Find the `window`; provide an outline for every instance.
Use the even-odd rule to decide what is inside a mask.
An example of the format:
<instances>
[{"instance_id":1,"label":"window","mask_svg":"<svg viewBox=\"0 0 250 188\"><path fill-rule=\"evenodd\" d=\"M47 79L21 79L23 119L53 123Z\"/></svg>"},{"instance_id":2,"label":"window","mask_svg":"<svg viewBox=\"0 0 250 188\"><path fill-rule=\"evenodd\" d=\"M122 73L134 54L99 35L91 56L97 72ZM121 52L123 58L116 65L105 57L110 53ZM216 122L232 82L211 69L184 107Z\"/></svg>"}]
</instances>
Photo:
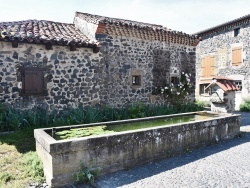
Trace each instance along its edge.
<instances>
[{"instance_id":1,"label":"window","mask_svg":"<svg viewBox=\"0 0 250 188\"><path fill-rule=\"evenodd\" d=\"M28 68L23 68L21 71L22 86L21 95L46 95L46 87L44 81L44 73L45 69L44 68L40 68L26 67Z\"/></svg>"},{"instance_id":2,"label":"window","mask_svg":"<svg viewBox=\"0 0 250 188\"><path fill-rule=\"evenodd\" d=\"M238 80L233 82L235 83L235 84L241 91L242 89L242 81Z\"/></svg>"},{"instance_id":3,"label":"window","mask_svg":"<svg viewBox=\"0 0 250 188\"><path fill-rule=\"evenodd\" d=\"M201 62L201 77L211 77L216 76L217 70L216 66L215 65L215 57L213 56L208 56L204 58L203 58Z\"/></svg>"},{"instance_id":4,"label":"window","mask_svg":"<svg viewBox=\"0 0 250 188\"><path fill-rule=\"evenodd\" d=\"M240 33L240 28L236 28L235 30L234 28L234 37L238 36Z\"/></svg>"},{"instance_id":5,"label":"window","mask_svg":"<svg viewBox=\"0 0 250 188\"><path fill-rule=\"evenodd\" d=\"M141 84L141 76L139 75L133 75L132 78L132 85L135 86L140 86Z\"/></svg>"},{"instance_id":6,"label":"window","mask_svg":"<svg viewBox=\"0 0 250 188\"><path fill-rule=\"evenodd\" d=\"M175 85L179 84L179 78L175 76L176 77L171 76L173 77L170 77L170 83Z\"/></svg>"},{"instance_id":7,"label":"window","mask_svg":"<svg viewBox=\"0 0 250 188\"><path fill-rule=\"evenodd\" d=\"M209 91L212 89L208 88L207 88L209 84L200 84L200 95L210 95L211 92Z\"/></svg>"},{"instance_id":8,"label":"window","mask_svg":"<svg viewBox=\"0 0 250 188\"><path fill-rule=\"evenodd\" d=\"M242 61L242 47L234 47L236 48L232 48L232 64L233 66L237 66L241 65Z\"/></svg>"}]
</instances>

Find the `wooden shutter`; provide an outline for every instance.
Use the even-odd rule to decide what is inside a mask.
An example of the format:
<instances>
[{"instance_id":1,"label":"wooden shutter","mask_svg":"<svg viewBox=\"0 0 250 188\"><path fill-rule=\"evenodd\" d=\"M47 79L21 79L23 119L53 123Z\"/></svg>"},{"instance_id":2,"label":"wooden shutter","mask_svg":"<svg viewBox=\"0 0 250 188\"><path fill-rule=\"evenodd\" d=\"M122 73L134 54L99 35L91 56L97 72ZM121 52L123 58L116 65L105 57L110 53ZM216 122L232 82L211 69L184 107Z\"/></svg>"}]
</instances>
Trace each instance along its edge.
<instances>
[{"instance_id":1,"label":"wooden shutter","mask_svg":"<svg viewBox=\"0 0 250 188\"><path fill-rule=\"evenodd\" d=\"M206 77L206 58L203 58L201 62L201 73L202 71L201 76L202 77Z\"/></svg>"},{"instance_id":2,"label":"wooden shutter","mask_svg":"<svg viewBox=\"0 0 250 188\"><path fill-rule=\"evenodd\" d=\"M239 66L242 62L242 47L235 47L237 48L233 48L232 51L232 65L235 66Z\"/></svg>"},{"instance_id":3,"label":"wooden shutter","mask_svg":"<svg viewBox=\"0 0 250 188\"><path fill-rule=\"evenodd\" d=\"M216 68L217 68L215 64L215 57L213 56L208 56L204 58L203 58L201 63L202 75L200 76L205 77L211 77L216 76Z\"/></svg>"},{"instance_id":4,"label":"wooden shutter","mask_svg":"<svg viewBox=\"0 0 250 188\"><path fill-rule=\"evenodd\" d=\"M209 58L209 62L208 67L209 65L209 71L208 75L209 77L213 77L216 76L215 73L216 66L215 65L215 57L214 56L210 56Z\"/></svg>"},{"instance_id":5,"label":"wooden shutter","mask_svg":"<svg viewBox=\"0 0 250 188\"><path fill-rule=\"evenodd\" d=\"M23 79L23 93L26 94L35 94L33 95L39 94L43 94L44 90L43 84L44 85L43 73L42 69L36 69L28 68L23 70L22 81Z\"/></svg>"}]
</instances>

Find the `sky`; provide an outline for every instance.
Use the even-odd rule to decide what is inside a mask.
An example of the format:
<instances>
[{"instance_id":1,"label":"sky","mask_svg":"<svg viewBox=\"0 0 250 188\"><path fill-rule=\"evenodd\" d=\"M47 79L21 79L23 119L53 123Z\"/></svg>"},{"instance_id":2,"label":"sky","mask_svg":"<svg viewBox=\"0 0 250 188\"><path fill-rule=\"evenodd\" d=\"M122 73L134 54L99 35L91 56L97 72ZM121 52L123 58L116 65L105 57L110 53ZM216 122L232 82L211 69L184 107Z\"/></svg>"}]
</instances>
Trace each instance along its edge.
<instances>
[{"instance_id":1,"label":"sky","mask_svg":"<svg viewBox=\"0 0 250 188\"><path fill-rule=\"evenodd\" d=\"M192 34L209 28L240 17L250 14L250 0L36 0L0 0L0 22L17 21L33 19L42 20L48 20L57 22L72 23L76 11L109 17L125 19L161 25L170 29L184 32L190 34Z\"/></svg>"}]
</instances>

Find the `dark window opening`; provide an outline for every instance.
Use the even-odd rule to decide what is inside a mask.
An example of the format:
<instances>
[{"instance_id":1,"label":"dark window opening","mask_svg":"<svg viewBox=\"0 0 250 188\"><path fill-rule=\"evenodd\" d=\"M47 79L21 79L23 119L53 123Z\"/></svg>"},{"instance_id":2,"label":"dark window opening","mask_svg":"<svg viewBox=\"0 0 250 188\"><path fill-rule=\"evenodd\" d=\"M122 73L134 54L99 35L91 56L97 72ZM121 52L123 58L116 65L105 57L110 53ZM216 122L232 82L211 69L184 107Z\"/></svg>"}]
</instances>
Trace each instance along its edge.
<instances>
[{"instance_id":1,"label":"dark window opening","mask_svg":"<svg viewBox=\"0 0 250 188\"><path fill-rule=\"evenodd\" d=\"M234 81L235 85L240 89L241 92L242 88L242 81L241 81L237 80L239 81Z\"/></svg>"},{"instance_id":2,"label":"dark window opening","mask_svg":"<svg viewBox=\"0 0 250 188\"><path fill-rule=\"evenodd\" d=\"M236 28L235 30L234 28L234 37L238 36L240 33L240 28Z\"/></svg>"},{"instance_id":3,"label":"dark window opening","mask_svg":"<svg viewBox=\"0 0 250 188\"><path fill-rule=\"evenodd\" d=\"M44 73L45 69L44 68L40 68L26 67L28 68L23 68L21 71L22 86L21 95L47 95L46 88L44 81Z\"/></svg>"},{"instance_id":4,"label":"dark window opening","mask_svg":"<svg viewBox=\"0 0 250 188\"><path fill-rule=\"evenodd\" d=\"M170 77L170 83L175 85L179 84L179 78L177 77Z\"/></svg>"},{"instance_id":5,"label":"dark window opening","mask_svg":"<svg viewBox=\"0 0 250 188\"><path fill-rule=\"evenodd\" d=\"M141 84L141 76L137 75L133 75L132 78L132 85L135 86L140 86Z\"/></svg>"},{"instance_id":6,"label":"dark window opening","mask_svg":"<svg viewBox=\"0 0 250 188\"><path fill-rule=\"evenodd\" d=\"M200 84L200 95L210 95L211 92L209 91L212 89L208 88L207 88L209 84Z\"/></svg>"}]
</instances>

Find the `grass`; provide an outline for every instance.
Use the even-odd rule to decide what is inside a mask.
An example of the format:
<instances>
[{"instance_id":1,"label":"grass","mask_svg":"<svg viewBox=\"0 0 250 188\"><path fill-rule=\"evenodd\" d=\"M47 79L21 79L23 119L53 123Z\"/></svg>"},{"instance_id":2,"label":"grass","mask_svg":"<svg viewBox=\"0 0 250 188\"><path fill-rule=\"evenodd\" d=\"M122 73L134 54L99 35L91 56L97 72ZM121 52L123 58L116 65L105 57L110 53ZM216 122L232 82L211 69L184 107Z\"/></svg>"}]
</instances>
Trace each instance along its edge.
<instances>
[{"instance_id":1,"label":"grass","mask_svg":"<svg viewBox=\"0 0 250 188\"><path fill-rule=\"evenodd\" d=\"M11 188L19 188L27 187L30 183L39 182L44 182L43 173L43 169L42 164L35 151L35 141L33 137L33 128L29 128L24 130L9 134L4 135L0 135L0 170L1 168L0 175L0 187Z\"/></svg>"}]
</instances>

